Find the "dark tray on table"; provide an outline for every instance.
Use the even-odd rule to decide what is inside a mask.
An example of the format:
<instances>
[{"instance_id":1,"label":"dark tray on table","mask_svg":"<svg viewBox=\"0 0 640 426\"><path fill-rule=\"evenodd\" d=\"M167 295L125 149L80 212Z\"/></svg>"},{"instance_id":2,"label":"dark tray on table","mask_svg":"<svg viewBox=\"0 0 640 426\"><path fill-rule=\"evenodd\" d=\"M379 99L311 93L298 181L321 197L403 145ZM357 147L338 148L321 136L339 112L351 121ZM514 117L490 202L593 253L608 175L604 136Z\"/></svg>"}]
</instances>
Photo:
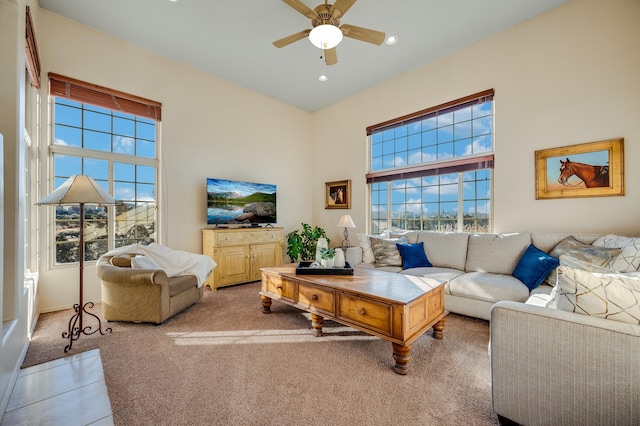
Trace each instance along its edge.
<instances>
[{"instance_id":1,"label":"dark tray on table","mask_svg":"<svg viewBox=\"0 0 640 426\"><path fill-rule=\"evenodd\" d=\"M345 262L345 266L340 268L335 267L333 268L314 268L308 267L314 262L310 261L302 261L297 264L296 270L296 275L353 275L354 271L350 264L347 262Z\"/></svg>"}]
</instances>

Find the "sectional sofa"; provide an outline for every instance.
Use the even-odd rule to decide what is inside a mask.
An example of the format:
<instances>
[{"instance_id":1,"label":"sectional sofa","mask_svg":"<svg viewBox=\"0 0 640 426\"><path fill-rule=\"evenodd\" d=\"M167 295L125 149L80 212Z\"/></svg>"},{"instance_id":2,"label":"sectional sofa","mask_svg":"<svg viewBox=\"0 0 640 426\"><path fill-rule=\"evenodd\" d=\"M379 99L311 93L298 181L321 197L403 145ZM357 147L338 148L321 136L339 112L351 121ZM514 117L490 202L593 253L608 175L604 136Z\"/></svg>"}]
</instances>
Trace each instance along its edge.
<instances>
[{"instance_id":1,"label":"sectional sofa","mask_svg":"<svg viewBox=\"0 0 640 426\"><path fill-rule=\"evenodd\" d=\"M362 245L346 249L346 260L356 268L368 268L419 276L425 276L445 281L445 306L448 311L468 316L489 320L493 304L500 301L526 302L531 296L551 294L553 282L549 280L531 290L519 279L512 275L521 258L531 244L548 254L562 241L570 237L588 246L602 235L584 234L564 234L533 232L524 232L505 234L481 234L420 231L392 232L381 236L358 235ZM378 262L367 244L367 238L371 242L371 237L416 244L422 243L428 260L432 266L405 269L400 265L388 265L393 262Z\"/></svg>"}]
</instances>

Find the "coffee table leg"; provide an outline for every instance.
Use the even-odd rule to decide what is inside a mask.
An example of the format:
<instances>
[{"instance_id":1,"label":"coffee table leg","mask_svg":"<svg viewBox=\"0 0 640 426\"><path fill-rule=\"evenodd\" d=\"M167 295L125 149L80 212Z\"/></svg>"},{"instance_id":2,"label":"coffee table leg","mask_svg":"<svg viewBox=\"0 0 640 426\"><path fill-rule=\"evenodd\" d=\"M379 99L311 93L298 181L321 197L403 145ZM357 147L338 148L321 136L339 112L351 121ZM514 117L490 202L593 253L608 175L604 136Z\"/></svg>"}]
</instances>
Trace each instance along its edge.
<instances>
[{"instance_id":1,"label":"coffee table leg","mask_svg":"<svg viewBox=\"0 0 640 426\"><path fill-rule=\"evenodd\" d=\"M436 339L443 339L443 332L444 328L445 318L443 317L440 321L433 326L433 337Z\"/></svg>"},{"instance_id":2,"label":"coffee table leg","mask_svg":"<svg viewBox=\"0 0 640 426\"><path fill-rule=\"evenodd\" d=\"M323 317L313 313L311 313L312 325L312 326L314 330L314 335L315 337L319 337L323 335L322 329L323 325L324 319Z\"/></svg>"},{"instance_id":3,"label":"coffee table leg","mask_svg":"<svg viewBox=\"0 0 640 426\"><path fill-rule=\"evenodd\" d=\"M266 296L262 295L261 294L262 308L262 312L265 314L270 314L271 312L270 308L272 303L272 299Z\"/></svg>"},{"instance_id":4,"label":"coffee table leg","mask_svg":"<svg viewBox=\"0 0 640 426\"><path fill-rule=\"evenodd\" d=\"M393 357L396 363L393 369L397 373L405 376L408 372L408 364L410 360L410 353L411 345L401 345L396 343L392 343L393 351Z\"/></svg>"}]
</instances>

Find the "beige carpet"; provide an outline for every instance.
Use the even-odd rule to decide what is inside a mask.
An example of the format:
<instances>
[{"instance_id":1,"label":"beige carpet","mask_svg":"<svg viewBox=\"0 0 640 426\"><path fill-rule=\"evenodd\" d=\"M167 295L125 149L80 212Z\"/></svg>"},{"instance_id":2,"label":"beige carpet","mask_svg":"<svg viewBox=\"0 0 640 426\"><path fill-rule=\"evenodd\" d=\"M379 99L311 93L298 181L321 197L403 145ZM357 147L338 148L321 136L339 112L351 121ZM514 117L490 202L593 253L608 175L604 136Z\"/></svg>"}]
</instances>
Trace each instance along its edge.
<instances>
[{"instance_id":1,"label":"beige carpet","mask_svg":"<svg viewBox=\"0 0 640 426\"><path fill-rule=\"evenodd\" d=\"M192 425L196 424L227 425L498 425L491 408L490 375L487 348L489 336L488 322L452 314L447 317L443 340L434 340L430 330L413 344L408 376L394 374L391 344L329 321L325 322L326 336L314 339L309 319L301 311L274 301L271 315L262 315L258 282L212 291L207 288L201 301L159 326L127 323L107 323L114 329L110 335L81 336L67 355L63 351L66 342L61 336L73 311L67 310L41 315L23 365L28 366L95 348L100 348L116 425ZM100 304L92 311L100 314Z\"/></svg>"}]
</instances>

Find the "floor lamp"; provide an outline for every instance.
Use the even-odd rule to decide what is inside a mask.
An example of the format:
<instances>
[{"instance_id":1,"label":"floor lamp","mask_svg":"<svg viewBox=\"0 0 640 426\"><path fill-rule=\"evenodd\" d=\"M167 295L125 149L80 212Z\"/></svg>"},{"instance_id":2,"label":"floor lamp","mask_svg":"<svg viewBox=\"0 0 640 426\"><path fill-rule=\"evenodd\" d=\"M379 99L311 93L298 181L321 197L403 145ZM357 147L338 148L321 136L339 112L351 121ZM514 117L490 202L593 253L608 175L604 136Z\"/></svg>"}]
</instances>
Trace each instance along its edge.
<instances>
[{"instance_id":1,"label":"floor lamp","mask_svg":"<svg viewBox=\"0 0 640 426\"><path fill-rule=\"evenodd\" d=\"M79 303L74 305L74 314L69 321L68 331L62 333L62 337L69 340L69 344L64 348L64 352L69 352L74 342L80 338L81 334L89 335L99 332L102 336L106 332L111 333L111 328L106 328L103 332L100 318L86 309L94 307L93 302L83 303L83 274L84 252L84 204L113 205L120 204L90 177L83 175L73 175L52 193L38 201L36 205L79 205L80 209L79 254ZM83 326L83 314L93 317L98 321L98 328L93 331L91 326Z\"/></svg>"}]
</instances>

